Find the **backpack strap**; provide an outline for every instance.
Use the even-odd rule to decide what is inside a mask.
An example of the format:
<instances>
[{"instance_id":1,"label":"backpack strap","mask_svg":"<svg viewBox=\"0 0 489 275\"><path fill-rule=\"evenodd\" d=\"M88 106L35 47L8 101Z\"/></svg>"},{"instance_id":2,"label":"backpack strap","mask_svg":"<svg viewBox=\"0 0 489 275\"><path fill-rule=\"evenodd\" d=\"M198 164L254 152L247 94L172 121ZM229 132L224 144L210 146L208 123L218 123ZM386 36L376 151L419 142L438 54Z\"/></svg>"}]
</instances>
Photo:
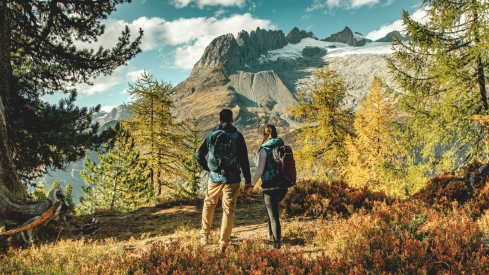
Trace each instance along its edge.
<instances>
[{"instance_id":1,"label":"backpack strap","mask_svg":"<svg viewBox=\"0 0 489 275\"><path fill-rule=\"evenodd\" d=\"M235 141L237 141L238 135L239 137L239 132L237 131L230 135L230 137Z\"/></svg>"}]
</instances>

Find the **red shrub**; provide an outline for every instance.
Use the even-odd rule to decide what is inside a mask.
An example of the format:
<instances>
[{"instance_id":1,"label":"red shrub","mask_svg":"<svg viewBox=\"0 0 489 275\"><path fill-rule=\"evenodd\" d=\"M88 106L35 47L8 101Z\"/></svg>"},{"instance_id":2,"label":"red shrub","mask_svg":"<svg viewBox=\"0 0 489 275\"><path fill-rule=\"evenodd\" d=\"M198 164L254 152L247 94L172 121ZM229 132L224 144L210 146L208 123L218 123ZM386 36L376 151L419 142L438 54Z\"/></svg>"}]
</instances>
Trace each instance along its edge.
<instances>
[{"instance_id":1,"label":"red shrub","mask_svg":"<svg viewBox=\"0 0 489 275\"><path fill-rule=\"evenodd\" d=\"M349 215L363 208L367 210L372 209L374 202L382 201L390 204L395 201L388 197L382 192L374 192L366 187L359 189L349 187L343 180L330 183L329 182L307 181L300 182L290 189L286 197L281 203L281 207L286 215L298 215L323 216L332 212Z\"/></svg>"}]
</instances>

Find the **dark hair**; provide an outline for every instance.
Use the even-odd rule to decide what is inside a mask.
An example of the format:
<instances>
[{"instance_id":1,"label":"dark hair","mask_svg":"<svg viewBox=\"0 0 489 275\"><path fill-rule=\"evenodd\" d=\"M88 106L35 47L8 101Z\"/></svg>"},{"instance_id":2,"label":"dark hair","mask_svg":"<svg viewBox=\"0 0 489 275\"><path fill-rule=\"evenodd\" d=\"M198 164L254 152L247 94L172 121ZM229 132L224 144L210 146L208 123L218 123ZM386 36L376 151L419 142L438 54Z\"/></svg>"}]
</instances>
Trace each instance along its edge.
<instances>
[{"instance_id":1,"label":"dark hair","mask_svg":"<svg viewBox=\"0 0 489 275\"><path fill-rule=\"evenodd\" d=\"M223 124L224 122L229 123L233 121L233 114L231 110L229 109L223 109L220 113L220 120Z\"/></svg>"},{"instance_id":2,"label":"dark hair","mask_svg":"<svg viewBox=\"0 0 489 275\"><path fill-rule=\"evenodd\" d=\"M263 144L273 138L277 138L277 132L275 126L271 125L267 125L264 129L264 138L262 144Z\"/></svg>"}]
</instances>

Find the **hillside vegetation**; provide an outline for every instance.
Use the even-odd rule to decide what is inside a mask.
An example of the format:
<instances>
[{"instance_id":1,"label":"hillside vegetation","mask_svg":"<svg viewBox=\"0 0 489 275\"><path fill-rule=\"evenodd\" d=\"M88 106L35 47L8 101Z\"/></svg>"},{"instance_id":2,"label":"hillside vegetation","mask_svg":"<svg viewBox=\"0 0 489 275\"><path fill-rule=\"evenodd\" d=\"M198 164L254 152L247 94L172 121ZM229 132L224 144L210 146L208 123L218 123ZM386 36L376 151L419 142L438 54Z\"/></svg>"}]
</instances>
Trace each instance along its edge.
<instances>
[{"instance_id":1,"label":"hillside vegetation","mask_svg":"<svg viewBox=\"0 0 489 275\"><path fill-rule=\"evenodd\" d=\"M285 273L304 274L346 273L365 274L401 273L406 274L457 274L461 273L478 274L489 272L489 260L486 255L489 230L489 167L478 163L473 163L458 174L450 173L431 179L427 186L412 197L401 200L388 197L382 192L374 192L365 187L361 189L350 188L343 182L327 182L309 181L297 183L282 203L284 223L284 250L271 252L269 245L262 238L266 233L266 216L260 195L256 192L246 199L242 192L238 204L236 221L232 239L239 243L239 247L222 254L217 251L218 229L211 234L210 246L202 246L199 241L200 201L183 201L142 208L130 213L121 213L116 211L95 213L91 215L71 217L67 221L52 226L43 237L31 249L13 248L2 251L0 258L0 272L10 274L56 273L69 274L174 274L281 274ZM95 226L101 229L97 234L80 239L81 235L88 234L91 228L83 226L94 218L99 221ZM218 209L213 228L219 228L220 216ZM473 192L468 182L475 186Z\"/></svg>"},{"instance_id":2,"label":"hillside vegetation","mask_svg":"<svg viewBox=\"0 0 489 275\"><path fill-rule=\"evenodd\" d=\"M368 95L359 100L357 108L352 105L347 82L319 56L328 51L310 48L303 67L312 59L319 69L307 71L307 89L295 94L288 86L299 78L282 79L285 72L237 72L249 63L257 62L270 51L282 50L289 42L296 47L304 39L316 41L314 35L294 29L287 37L280 31L241 32L237 39L231 34L218 37L209 45L188 79L175 87L145 72L127 89L133 100L127 104L128 119L97 135L98 125L92 126L87 140L77 143L78 149L63 154L50 147L45 156L40 150L32 163L21 150L24 178L35 177L44 167L40 161L55 153L55 166L61 169L71 160L79 159L82 148L99 149L97 163L86 157L81 175L85 182L82 188L85 196L76 207L73 202L73 188L68 184L65 195L56 181L49 192L40 185L29 195L18 177L13 189L4 178L0 183L0 274L489 274L489 120L486 77L489 57L489 2L483 1L455 0L426 0L422 2L428 17L427 24L418 23L404 11L405 38L392 34L394 52L389 61L391 83L378 76L372 81ZM237 127L252 140L249 153L255 157L262 129L273 123L293 148L299 177L280 204L283 247L267 238L268 218L260 188L246 196L243 181L238 199L231 246L223 253L218 243L223 209L219 206L215 214L208 244L202 244L200 238L203 196L206 192L206 174L195 158L203 139L217 120L216 113L225 108L233 113ZM357 46L371 42L347 29L327 39L346 41ZM74 94L66 103L76 116L82 116L88 128L96 109L79 111L73 107ZM9 164L10 175L16 176L14 159L0 150ZM129 58L139 52L139 38L132 44ZM13 192L26 203L16 208L12 198ZM0 146L7 144L6 130L0 130ZM106 8L110 12L118 1L105 0ZM15 223L8 218L18 212L23 213ZM129 42L120 38L121 48ZM291 124L299 127L290 132ZM257 95L257 89L268 91ZM266 43L255 49L254 44Z\"/></svg>"}]
</instances>

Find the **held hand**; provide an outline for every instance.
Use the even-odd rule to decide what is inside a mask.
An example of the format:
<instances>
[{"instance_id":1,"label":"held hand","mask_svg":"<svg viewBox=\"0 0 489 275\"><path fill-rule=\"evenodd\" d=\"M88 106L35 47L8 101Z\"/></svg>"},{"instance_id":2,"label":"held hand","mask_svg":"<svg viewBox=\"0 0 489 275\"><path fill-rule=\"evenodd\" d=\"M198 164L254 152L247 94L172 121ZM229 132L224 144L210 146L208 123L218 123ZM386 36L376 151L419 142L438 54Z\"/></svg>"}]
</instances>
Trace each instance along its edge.
<instances>
[{"instance_id":1,"label":"held hand","mask_svg":"<svg viewBox=\"0 0 489 275\"><path fill-rule=\"evenodd\" d=\"M253 189L253 185L252 187L251 184L247 183L246 185L245 183L245 190L244 190L246 194L250 194Z\"/></svg>"}]
</instances>

